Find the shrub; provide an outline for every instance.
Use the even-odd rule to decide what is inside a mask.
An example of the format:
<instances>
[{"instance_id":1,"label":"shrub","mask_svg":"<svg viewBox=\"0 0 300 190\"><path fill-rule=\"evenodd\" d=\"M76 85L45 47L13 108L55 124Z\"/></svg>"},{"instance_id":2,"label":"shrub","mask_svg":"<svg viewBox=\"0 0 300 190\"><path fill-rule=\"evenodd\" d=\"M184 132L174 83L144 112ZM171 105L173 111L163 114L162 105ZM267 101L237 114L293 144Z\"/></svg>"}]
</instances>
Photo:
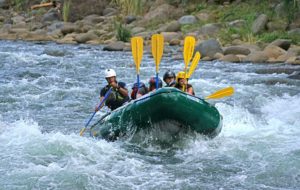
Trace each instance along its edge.
<instances>
[{"instance_id":1,"label":"shrub","mask_svg":"<svg viewBox=\"0 0 300 190\"><path fill-rule=\"evenodd\" d=\"M125 42L129 42L129 41L131 37L131 31L125 27L122 23L118 22L115 22L116 36L117 40Z\"/></svg>"}]
</instances>

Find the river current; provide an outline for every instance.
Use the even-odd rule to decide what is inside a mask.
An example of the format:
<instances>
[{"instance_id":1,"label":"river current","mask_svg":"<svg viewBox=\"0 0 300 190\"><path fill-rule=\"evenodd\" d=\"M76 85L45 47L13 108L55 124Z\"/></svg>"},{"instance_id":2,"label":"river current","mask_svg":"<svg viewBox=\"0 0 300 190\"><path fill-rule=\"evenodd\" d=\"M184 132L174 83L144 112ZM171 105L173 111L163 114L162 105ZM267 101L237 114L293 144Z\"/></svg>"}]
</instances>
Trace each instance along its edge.
<instances>
[{"instance_id":1,"label":"river current","mask_svg":"<svg viewBox=\"0 0 300 190\"><path fill-rule=\"evenodd\" d=\"M101 46L81 45L60 45L53 43L33 43L18 41L0 41L0 189L109 189L273 189L300 189L300 80L288 78L300 70L300 66L280 64L256 64L246 63L238 64L218 62L200 62L190 81L199 97L204 97L222 88L233 86L236 93L231 97L211 101L223 116L223 129L215 139L207 139L199 135L184 136L181 140L167 147L151 142L149 135L141 142L121 141L110 142L89 137L87 132L83 138L78 134L92 114L99 99L100 88L106 84L103 76L105 67L117 70L118 80L126 82L129 90L137 78L131 52L103 52ZM141 80L146 83L149 78L155 74L155 65L149 53L145 53L141 66ZM168 68L178 73L184 66L183 61L164 57L160 66L160 77ZM108 110L104 109L94 117L93 123Z\"/></svg>"}]
</instances>

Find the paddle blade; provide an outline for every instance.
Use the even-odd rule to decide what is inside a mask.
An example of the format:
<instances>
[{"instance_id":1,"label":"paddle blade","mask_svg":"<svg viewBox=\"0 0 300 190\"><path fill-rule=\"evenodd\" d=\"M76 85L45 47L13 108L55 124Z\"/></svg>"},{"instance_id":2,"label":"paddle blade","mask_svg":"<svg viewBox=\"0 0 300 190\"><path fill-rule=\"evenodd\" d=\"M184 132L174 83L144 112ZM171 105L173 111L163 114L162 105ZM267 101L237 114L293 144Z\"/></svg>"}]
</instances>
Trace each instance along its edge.
<instances>
[{"instance_id":1,"label":"paddle blade","mask_svg":"<svg viewBox=\"0 0 300 190\"><path fill-rule=\"evenodd\" d=\"M185 66L185 68L187 68L190 61L193 55L195 46L195 38L191 36L187 36L186 38L185 36L184 45L184 49L183 54Z\"/></svg>"},{"instance_id":2,"label":"paddle blade","mask_svg":"<svg viewBox=\"0 0 300 190\"><path fill-rule=\"evenodd\" d=\"M229 87L222 89L204 98L207 99L216 99L225 97L230 96L234 93L234 88L232 87Z\"/></svg>"},{"instance_id":3,"label":"paddle blade","mask_svg":"<svg viewBox=\"0 0 300 190\"><path fill-rule=\"evenodd\" d=\"M153 36L152 34L151 42L152 50L152 54L155 61L156 69L156 73L158 73L159 67L160 62L163 54L164 44L164 39L163 35L159 34L154 34Z\"/></svg>"},{"instance_id":4,"label":"paddle blade","mask_svg":"<svg viewBox=\"0 0 300 190\"><path fill-rule=\"evenodd\" d=\"M82 130L81 128L80 135L81 136L83 136L84 131L85 133L86 128L85 126Z\"/></svg>"},{"instance_id":5,"label":"paddle blade","mask_svg":"<svg viewBox=\"0 0 300 190\"><path fill-rule=\"evenodd\" d=\"M201 55L198 51L195 55L191 64L191 66L188 73L187 78L190 78L191 76L194 72L199 62Z\"/></svg>"},{"instance_id":6,"label":"paddle blade","mask_svg":"<svg viewBox=\"0 0 300 190\"><path fill-rule=\"evenodd\" d=\"M141 37L134 37L132 38L131 39L131 45L132 53L135 65L136 65L136 69L138 75L139 74L141 61L143 56L143 38Z\"/></svg>"}]
</instances>

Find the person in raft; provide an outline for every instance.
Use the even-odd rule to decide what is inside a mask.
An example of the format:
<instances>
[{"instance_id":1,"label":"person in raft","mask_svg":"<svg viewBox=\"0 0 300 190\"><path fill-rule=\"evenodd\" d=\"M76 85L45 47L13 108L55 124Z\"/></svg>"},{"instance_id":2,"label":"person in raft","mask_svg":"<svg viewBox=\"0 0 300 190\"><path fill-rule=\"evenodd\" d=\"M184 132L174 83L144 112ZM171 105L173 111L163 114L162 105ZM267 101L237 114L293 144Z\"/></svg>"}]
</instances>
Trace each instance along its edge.
<instances>
[{"instance_id":1,"label":"person in raft","mask_svg":"<svg viewBox=\"0 0 300 190\"><path fill-rule=\"evenodd\" d=\"M105 102L105 105L109 107L112 110L114 110L121 106L126 102L129 100L128 91L124 82L118 82L116 79L116 72L112 69L106 69L105 72L105 78L108 83L108 85L107 85L101 89L100 96L100 102L102 101L105 95L110 88L112 88L112 91ZM98 106L100 105L97 105L95 111L98 111Z\"/></svg>"},{"instance_id":2,"label":"person in raft","mask_svg":"<svg viewBox=\"0 0 300 190\"><path fill-rule=\"evenodd\" d=\"M132 88L131 97L132 100L133 98L133 100L138 98L148 93L148 89L143 82L140 82L139 87L138 89L138 84L136 83L135 82Z\"/></svg>"},{"instance_id":3,"label":"person in raft","mask_svg":"<svg viewBox=\"0 0 300 190\"><path fill-rule=\"evenodd\" d=\"M148 84L149 84L149 92L157 90L156 89L156 77L154 76L152 77L151 77ZM158 88L162 88L162 81L159 77L158 86Z\"/></svg>"},{"instance_id":4,"label":"person in raft","mask_svg":"<svg viewBox=\"0 0 300 190\"><path fill-rule=\"evenodd\" d=\"M176 81L176 77L175 73L169 70L163 75L163 79L166 84L165 88L166 87L175 87Z\"/></svg>"},{"instance_id":5,"label":"person in raft","mask_svg":"<svg viewBox=\"0 0 300 190\"><path fill-rule=\"evenodd\" d=\"M195 95L194 89L193 88L191 84L188 84L188 79L185 75L185 72L181 71L177 73L176 79L176 83L175 88L176 88L183 91L187 92L188 94Z\"/></svg>"}]
</instances>

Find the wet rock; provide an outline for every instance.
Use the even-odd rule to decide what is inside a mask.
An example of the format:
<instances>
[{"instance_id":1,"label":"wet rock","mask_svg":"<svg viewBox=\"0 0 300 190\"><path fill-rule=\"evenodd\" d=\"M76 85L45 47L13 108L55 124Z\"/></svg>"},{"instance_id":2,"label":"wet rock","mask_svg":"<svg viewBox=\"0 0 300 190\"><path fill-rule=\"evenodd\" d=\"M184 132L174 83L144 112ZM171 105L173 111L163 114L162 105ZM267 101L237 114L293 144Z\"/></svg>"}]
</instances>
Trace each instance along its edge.
<instances>
[{"instance_id":1,"label":"wet rock","mask_svg":"<svg viewBox=\"0 0 300 190\"><path fill-rule=\"evenodd\" d=\"M169 44L171 46L176 46L180 45L181 41L182 40L176 39L172 39Z\"/></svg>"},{"instance_id":2,"label":"wet rock","mask_svg":"<svg viewBox=\"0 0 300 190\"><path fill-rule=\"evenodd\" d=\"M290 79L300 80L300 71L295 71L297 72L293 72L290 76L287 77Z\"/></svg>"},{"instance_id":3,"label":"wet rock","mask_svg":"<svg viewBox=\"0 0 300 190\"><path fill-rule=\"evenodd\" d=\"M54 49L45 49L42 54L44 54L55 57L63 57L69 54L69 52L65 51L58 50Z\"/></svg>"},{"instance_id":4,"label":"wet rock","mask_svg":"<svg viewBox=\"0 0 300 190\"><path fill-rule=\"evenodd\" d=\"M295 64L296 65L300 64L300 56L296 57L295 55L294 57L290 57L286 62L286 63L291 64Z\"/></svg>"},{"instance_id":5,"label":"wet rock","mask_svg":"<svg viewBox=\"0 0 300 190\"><path fill-rule=\"evenodd\" d=\"M195 52L198 51L201 53L202 57L208 57L213 58L216 53L223 53L223 51L219 42L214 39L210 39L202 42L195 47Z\"/></svg>"},{"instance_id":6,"label":"wet rock","mask_svg":"<svg viewBox=\"0 0 300 190\"><path fill-rule=\"evenodd\" d=\"M266 53L259 51L255 52L252 52L248 55L247 56L243 61L245 62L258 63L264 63L269 59L267 55L264 54Z\"/></svg>"},{"instance_id":7,"label":"wet rock","mask_svg":"<svg viewBox=\"0 0 300 190\"><path fill-rule=\"evenodd\" d=\"M274 41L269 44L272 45L277 46L285 50L288 50L290 48L291 44L291 40L285 39L278 39Z\"/></svg>"},{"instance_id":8,"label":"wet rock","mask_svg":"<svg viewBox=\"0 0 300 190\"><path fill-rule=\"evenodd\" d=\"M224 51L224 55L232 54L237 55L237 54L246 55L250 54L251 52L248 48L241 46L229 46L231 47L226 47Z\"/></svg>"},{"instance_id":9,"label":"wet rock","mask_svg":"<svg viewBox=\"0 0 300 190\"><path fill-rule=\"evenodd\" d=\"M218 59L218 60L224 57L225 56L221 53L216 53L213 58L214 59Z\"/></svg>"},{"instance_id":10,"label":"wet rock","mask_svg":"<svg viewBox=\"0 0 300 190\"><path fill-rule=\"evenodd\" d=\"M239 56L238 58L237 56L232 54L227 54L229 55L226 55L220 59L220 61L229 62L236 63L240 62Z\"/></svg>"},{"instance_id":11,"label":"wet rock","mask_svg":"<svg viewBox=\"0 0 300 190\"><path fill-rule=\"evenodd\" d=\"M125 47L125 43L120 41L116 42L113 42L106 46L104 46L103 51L123 51L123 50Z\"/></svg>"},{"instance_id":12,"label":"wet rock","mask_svg":"<svg viewBox=\"0 0 300 190\"><path fill-rule=\"evenodd\" d=\"M184 15L186 16L182 16L178 21L179 23L183 25L188 24L195 24L197 21L196 17L192 15Z\"/></svg>"},{"instance_id":13,"label":"wet rock","mask_svg":"<svg viewBox=\"0 0 300 190\"><path fill-rule=\"evenodd\" d=\"M267 15L263 14L261 14L254 22L252 25L252 31L254 34L258 34L262 32L264 30L265 30L268 19Z\"/></svg>"}]
</instances>

